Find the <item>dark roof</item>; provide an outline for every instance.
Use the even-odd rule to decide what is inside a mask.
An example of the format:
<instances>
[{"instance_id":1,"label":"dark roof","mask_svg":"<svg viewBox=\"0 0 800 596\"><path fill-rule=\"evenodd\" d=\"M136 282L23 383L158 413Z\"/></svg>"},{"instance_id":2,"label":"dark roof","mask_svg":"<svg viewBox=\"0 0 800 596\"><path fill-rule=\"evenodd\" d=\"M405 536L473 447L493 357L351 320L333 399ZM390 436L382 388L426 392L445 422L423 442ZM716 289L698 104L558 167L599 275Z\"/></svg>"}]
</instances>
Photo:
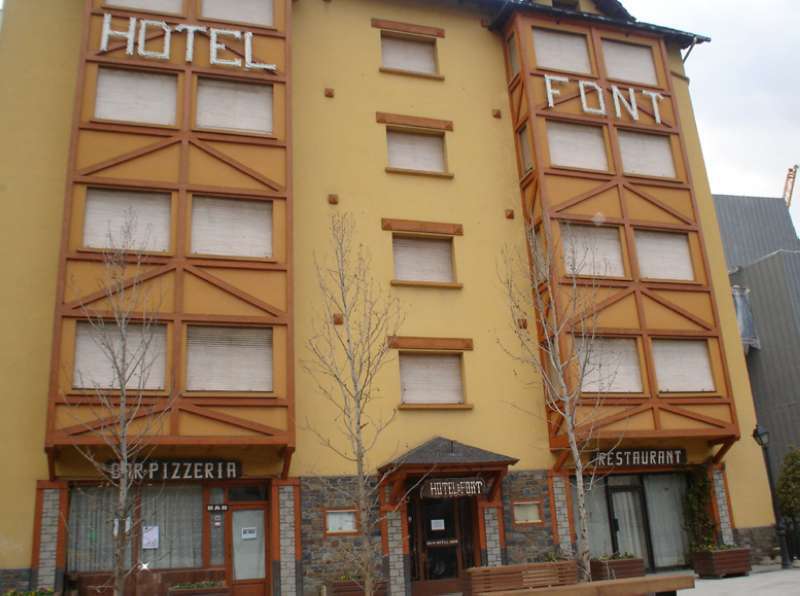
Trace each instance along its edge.
<instances>
[{"instance_id":1,"label":"dark roof","mask_svg":"<svg viewBox=\"0 0 800 596\"><path fill-rule=\"evenodd\" d=\"M485 450L442 437L435 437L414 448L380 468L384 469L390 467L421 465L436 465L441 466L471 464L475 465L500 464L514 465L518 459Z\"/></svg>"},{"instance_id":2,"label":"dark roof","mask_svg":"<svg viewBox=\"0 0 800 596\"><path fill-rule=\"evenodd\" d=\"M523 10L549 14L555 16L577 18L583 20L602 23L630 29L639 30L655 33L675 42L682 48L688 47L692 45L711 41L709 37L679 30L638 21L627 11L619 0L594 0L597 7L605 14L601 15L539 4L534 0L484 0L489 4L497 5L499 8L491 23L491 28L500 28L515 10Z\"/></svg>"},{"instance_id":3,"label":"dark roof","mask_svg":"<svg viewBox=\"0 0 800 596\"><path fill-rule=\"evenodd\" d=\"M757 197L728 195L713 195L728 268L729 271L749 264L779 250L800 251L800 241L793 226L787 205L782 198Z\"/></svg>"}]
</instances>

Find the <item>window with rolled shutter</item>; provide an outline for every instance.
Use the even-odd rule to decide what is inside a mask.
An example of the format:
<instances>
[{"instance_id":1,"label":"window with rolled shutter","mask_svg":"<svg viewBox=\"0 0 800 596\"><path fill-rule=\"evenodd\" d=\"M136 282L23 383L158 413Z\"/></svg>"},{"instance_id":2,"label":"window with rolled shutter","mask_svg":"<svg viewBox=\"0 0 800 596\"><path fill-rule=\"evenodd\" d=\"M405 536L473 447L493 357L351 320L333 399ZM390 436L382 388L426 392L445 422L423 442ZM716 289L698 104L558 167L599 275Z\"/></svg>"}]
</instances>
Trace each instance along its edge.
<instances>
[{"instance_id":1,"label":"window with rolled shutter","mask_svg":"<svg viewBox=\"0 0 800 596\"><path fill-rule=\"evenodd\" d=\"M671 145L669 137L662 135L651 134L622 130L618 130L618 136L623 165L623 169L626 174L636 174L672 178L676 178L676 173Z\"/></svg>"},{"instance_id":2,"label":"window with rolled shutter","mask_svg":"<svg viewBox=\"0 0 800 596\"><path fill-rule=\"evenodd\" d=\"M518 133L519 144L524 173L527 173L533 169L533 163L530 139L528 134L527 125L525 125Z\"/></svg>"},{"instance_id":3,"label":"window with rolled shutter","mask_svg":"<svg viewBox=\"0 0 800 596\"><path fill-rule=\"evenodd\" d=\"M715 387L710 360L707 340L692 340L654 339L652 343L658 388L660 392L709 392L714 391Z\"/></svg>"},{"instance_id":4,"label":"window with rolled shutter","mask_svg":"<svg viewBox=\"0 0 800 596\"><path fill-rule=\"evenodd\" d=\"M160 13L173 14L177 14L182 13L183 4L183 0L106 0L105 5L109 6L129 8Z\"/></svg>"},{"instance_id":5,"label":"window with rolled shutter","mask_svg":"<svg viewBox=\"0 0 800 596\"><path fill-rule=\"evenodd\" d=\"M401 392L402 402L408 404L457 404L464 402L462 376L462 358L460 354L440 354L400 353L400 360Z\"/></svg>"},{"instance_id":6,"label":"window with rolled shutter","mask_svg":"<svg viewBox=\"0 0 800 596\"><path fill-rule=\"evenodd\" d=\"M202 0L201 7L201 13L203 17L216 20L246 23L268 27L273 26L274 22L273 0Z\"/></svg>"},{"instance_id":7,"label":"window with rolled shutter","mask_svg":"<svg viewBox=\"0 0 800 596\"><path fill-rule=\"evenodd\" d=\"M191 391L220 391L269 392L273 390L273 332L271 328L264 328L197 326L188 326L187 389Z\"/></svg>"},{"instance_id":8,"label":"window with rolled shutter","mask_svg":"<svg viewBox=\"0 0 800 596\"><path fill-rule=\"evenodd\" d=\"M382 67L425 74L437 74L438 70L436 56L436 46L435 41L414 39L383 34L381 38L382 50Z\"/></svg>"},{"instance_id":9,"label":"window with rolled shutter","mask_svg":"<svg viewBox=\"0 0 800 596\"><path fill-rule=\"evenodd\" d=\"M192 253L199 254L267 258L272 256L272 203L263 201L228 199L194 196L192 200L192 224L191 241Z\"/></svg>"},{"instance_id":10,"label":"window with rolled shutter","mask_svg":"<svg viewBox=\"0 0 800 596\"><path fill-rule=\"evenodd\" d=\"M547 125L550 159L551 165L608 171L608 162L603 132L601 127L553 121L549 121Z\"/></svg>"},{"instance_id":11,"label":"window with rolled shutter","mask_svg":"<svg viewBox=\"0 0 800 596\"><path fill-rule=\"evenodd\" d=\"M582 391L587 392L622 393L640 393L643 389L641 377L638 347L636 339L596 338L579 341L577 352L581 367L585 366L581 384Z\"/></svg>"},{"instance_id":12,"label":"window with rolled shutter","mask_svg":"<svg viewBox=\"0 0 800 596\"><path fill-rule=\"evenodd\" d=\"M166 345L166 325L127 325L124 340L117 325L109 321L102 325L81 321L76 326L74 369L73 374L73 387L80 389L120 389L121 382L117 375L116 368L120 368L123 375L127 377L126 387L130 389L161 390L165 387ZM123 351L127 356L123 360Z\"/></svg>"},{"instance_id":13,"label":"window with rolled shutter","mask_svg":"<svg viewBox=\"0 0 800 596\"><path fill-rule=\"evenodd\" d=\"M657 86L658 81L651 47L605 39L602 41L604 60L609 78L640 83L647 85Z\"/></svg>"},{"instance_id":14,"label":"window with rolled shutter","mask_svg":"<svg viewBox=\"0 0 800 596\"><path fill-rule=\"evenodd\" d=\"M171 199L169 194L95 188L88 188L86 197L83 228L83 246L90 248L142 251L165 252L170 249Z\"/></svg>"},{"instance_id":15,"label":"window with rolled shutter","mask_svg":"<svg viewBox=\"0 0 800 596\"><path fill-rule=\"evenodd\" d=\"M625 272L619 236L619 230L615 228L564 224L561 232L564 255L565 267L568 273L576 275L606 276L623 277Z\"/></svg>"},{"instance_id":16,"label":"window with rolled shutter","mask_svg":"<svg viewBox=\"0 0 800 596\"><path fill-rule=\"evenodd\" d=\"M268 85L204 78L200 78L198 81L196 125L201 128L250 132L267 134L273 131L273 87Z\"/></svg>"},{"instance_id":17,"label":"window with rolled shutter","mask_svg":"<svg viewBox=\"0 0 800 596\"><path fill-rule=\"evenodd\" d=\"M437 172L445 172L444 145L444 137L440 134L431 134L403 132L388 130L387 134L389 167L411 170Z\"/></svg>"},{"instance_id":18,"label":"window with rolled shutter","mask_svg":"<svg viewBox=\"0 0 800 596\"><path fill-rule=\"evenodd\" d=\"M592 71L586 37L584 35L539 28L533 28L533 39L537 65L543 69L553 69L585 74L590 74Z\"/></svg>"},{"instance_id":19,"label":"window with rolled shutter","mask_svg":"<svg viewBox=\"0 0 800 596\"><path fill-rule=\"evenodd\" d=\"M452 239L447 239L393 236L393 251L395 270L395 279L405 281L448 282L454 282L452 251Z\"/></svg>"},{"instance_id":20,"label":"window with rolled shutter","mask_svg":"<svg viewBox=\"0 0 800 596\"><path fill-rule=\"evenodd\" d=\"M684 234L643 230L636 230L635 235L640 275L645 278L683 280L694 280L694 274L688 237Z\"/></svg>"},{"instance_id":21,"label":"window with rolled shutter","mask_svg":"<svg viewBox=\"0 0 800 596\"><path fill-rule=\"evenodd\" d=\"M519 57L518 55L515 35L512 35L507 41L507 48L509 63L511 69L511 73L512 77L519 73L520 69Z\"/></svg>"},{"instance_id":22,"label":"window with rolled shutter","mask_svg":"<svg viewBox=\"0 0 800 596\"><path fill-rule=\"evenodd\" d=\"M176 125L177 79L175 75L103 67L98 69L94 115L97 119L122 121L146 124L169 125Z\"/></svg>"}]
</instances>

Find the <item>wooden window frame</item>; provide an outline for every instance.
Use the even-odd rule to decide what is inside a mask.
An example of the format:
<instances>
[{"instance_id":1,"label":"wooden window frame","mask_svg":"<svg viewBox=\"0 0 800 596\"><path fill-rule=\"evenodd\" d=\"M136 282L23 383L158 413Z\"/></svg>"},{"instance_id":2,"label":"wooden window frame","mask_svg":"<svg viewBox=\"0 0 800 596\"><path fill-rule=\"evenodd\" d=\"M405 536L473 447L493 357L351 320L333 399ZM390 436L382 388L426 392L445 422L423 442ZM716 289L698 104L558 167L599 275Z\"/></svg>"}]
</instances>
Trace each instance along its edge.
<instances>
[{"instance_id":1,"label":"wooden window frame","mask_svg":"<svg viewBox=\"0 0 800 596\"><path fill-rule=\"evenodd\" d=\"M177 17L186 17L186 0L181 0L181 10L178 12L164 12L153 10L123 6L112 0L106 0L101 3L100 9L110 11L124 11L136 14L137 13L148 16L155 15ZM194 2L196 0L189 0L190 2Z\"/></svg>"},{"instance_id":2,"label":"wooden window frame","mask_svg":"<svg viewBox=\"0 0 800 596\"><path fill-rule=\"evenodd\" d=\"M638 37L631 39L628 35L624 34L618 35L609 31L599 33L598 47L604 54L603 44L604 41L611 41L630 45L646 47L650 49L655 73L657 81L656 85L640 82L614 78L609 75L605 59L605 54L603 57L603 74L608 82L621 84L627 86L637 86L645 89L667 91L667 85L663 78L663 72L668 70L662 62L657 40L644 37Z\"/></svg>"},{"instance_id":3,"label":"wooden window frame","mask_svg":"<svg viewBox=\"0 0 800 596\"><path fill-rule=\"evenodd\" d=\"M616 175L612 145L609 127L605 122L601 122L578 120L568 117L564 117L559 114L551 114L543 118L545 144L544 142L548 168L558 171L597 174ZM576 166L572 166L557 164L553 162L549 133L549 126L550 122L573 125L599 128L602 132L606 162L606 169L596 169ZM675 180L667 178L654 178L658 180ZM619 147L618 140L614 139Z\"/></svg>"},{"instance_id":4,"label":"wooden window frame","mask_svg":"<svg viewBox=\"0 0 800 596\"><path fill-rule=\"evenodd\" d=\"M275 104L276 99L275 94L279 84L270 79L261 80L248 78L235 78L219 76L213 73L198 72L194 73L191 83L192 93L190 109L190 128L192 132L204 134L217 134L236 137L248 137L260 139L277 140L280 138L275 134L276 115ZM222 128L209 128L200 126L197 121L200 79L222 81L228 83L237 83L272 87L272 111L271 116L272 130L268 132L262 132Z\"/></svg>"},{"instance_id":5,"label":"wooden window frame","mask_svg":"<svg viewBox=\"0 0 800 596\"><path fill-rule=\"evenodd\" d=\"M454 236L463 236L463 226L459 224L444 223L382 218L382 230L391 231L392 240L396 237L407 238L450 240L451 254L451 265L454 281L450 282L417 281L392 279L390 285L400 287L413 287L451 289L460 289L464 287L458 280L455 252Z\"/></svg>"},{"instance_id":6,"label":"wooden window frame","mask_svg":"<svg viewBox=\"0 0 800 596\"><path fill-rule=\"evenodd\" d=\"M448 157L446 132L451 132L455 129L452 121L421 117L387 113L383 112L376 112L376 122L385 125L387 136L387 163L388 161L388 132L395 132L414 134L421 134L433 136L440 136L442 140L442 147L444 171L436 171L400 168L387 165L385 169L386 173L425 176L449 179L455 178L451 171Z\"/></svg>"},{"instance_id":7,"label":"wooden window frame","mask_svg":"<svg viewBox=\"0 0 800 596\"><path fill-rule=\"evenodd\" d=\"M520 76L522 72L522 66L520 46L516 31L513 31L505 37L505 55L507 74L509 85L513 84ZM512 64L511 51L513 45L513 50L516 54L517 70L515 73Z\"/></svg>"},{"instance_id":8,"label":"wooden window frame","mask_svg":"<svg viewBox=\"0 0 800 596\"><path fill-rule=\"evenodd\" d=\"M679 145L678 136L673 132L661 130L645 129L627 124L618 124L614 126L614 140L619 157L620 163L620 173L623 177L653 181L677 183L684 183L686 176L682 162L680 158L682 150ZM675 177L653 175L640 173L626 172L619 136L619 132L623 132L654 136L666 137L668 142L673 165L675 173Z\"/></svg>"},{"instance_id":9,"label":"wooden window frame","mask_svg":"<svg viewBox=\"0 0 800 596\"><path fill-rule=\"evenodd\" d=\"M628 251L628 246L626 240L626 230L622 224L612 223L595 224L589 221L558 220L558 249L560 253L560 261L559 266L562 279L569 280L575 279L582 280L601 280L597 283L613 281L632 281L631 257ZM576 274L568 271L564 243L564 230L568 227L584 227L593 229L600 228L613 228L617 230L619 246L623 269L623 276L618 276L582 273Z\"/></svg>"},{"instance_id":10,"label":"wooden window frame","mask_svg":"<svg viewBox=\"0 0 800 596\"><path fill-rule=\"evenodd\" d=\"M697 248L693 239L693 232L691 230L675 229L652 226L632 225L633 237L633 245L636 251L636 262L639 278L644 281L662 284L669 284L702 286L704 282L702 280L703 276L698 274L698 265L703 271L702 261L697 255ZM686 238L693 275L693 279L683 279L650 277L642 275L639 249L636 236L638 231L678 235Z\"/></svg>"},{"instance_id":11,"label":"wooden window frame","mask_svg":"<svg viewBox=\"0 0 800 596\"><path fill-rule=\"evenodd\" d=\"M539 527L545 525L543 501L540 499L520 499L518 500L512 500L511 509L513 525L520 527ZM537 505L539 512L539 521L517 521L515 507L518 505Z\"/></svg>"},{"instance_id":12,"label":"wooden window frame","mask_svg":"<svg viewBox=\"0 0 800 596\"><path fill-rule=\"evenodd\" d=\"M425 403L407 404L402 402L402 394L398 410L409 411L466 411L474 409L474 405L468 401L464 357L464 353L473 350L473 340L469 338L442 338L399 336L389 336L387 340L389 348L398 350L398 367L401 354L451 355L458 354L461 361L462 403L448 404Z\"/></svg>"},{"instance_id":13,"label":"wooden window frame","mask_svg":"<svg viewBox=\"0 0 800 596\"><path fill-rule=\"evenodd\" d=\"M324 530L324 538L333 537L358 536L361 531L361 522L359 513L356 507L344 507L340 508L323 508ZM354 514L355 520L355 531L330 531L328 523L328 513L349 513L351 512Z\"/></svg>"},{"instance_id":14,"label":"wooden window frame","mask_svg":"<svg viewBox=\"0 0 800 596\"><path fill-rule=\"evenodd\" d=\"M436 73L430 73L399 68L395 68L383 66L383 51L381 47L381 65L378 72L389 74L407 76L440 81L444 81L445 77L441 72L441 66L439 56L439 49L437 41L437 37L425 35L408 33L390 29L381 29L380 35L381 43L384 38L391 38L429 44L433 46L433 54Z\"/></svg>"},{"instance_id":15,"label":"wooden window frame","mask_svg":"<svg viewBox=\"0 0 800 596\"><path fill-rule=\"evenodd\" d=\"M592 41L591 34L582 28L574 26L566 25L562 22L557 26L551 23L538 22L531 26L529 39L533 70L540 72L550 72L567 75L574 78L580 78L591 80L597 79L599 70L597 57L595 55ZM541 66L536 55L535 43L534 38L536 29L541 29L550 31L556 33L562 33L583 36L586 46L590 72L586 73L562 69Z\"/></svg>"},{"instance_id":16,"label":"wooden window frame","mask_svg":"<svg viewBox=\"0 0 800 596\"><path fill-rule=\"evenodd\" d=\"M641 333L628 333L602 330L595 335L595 339L627 339L635 342L637 352L639 373L642 389L637 392L599 391L587 391L580 387L579 391L580 397L599 400L615 398L624 398L639 399L646 398L651 390L647 362L646 350L652 351L652 347ZM575 355L577 355L576 333L570 333L570 339L573 343ZM574 378L573 383L579 382L583 379Z\"/></svg>"}]
</instances>

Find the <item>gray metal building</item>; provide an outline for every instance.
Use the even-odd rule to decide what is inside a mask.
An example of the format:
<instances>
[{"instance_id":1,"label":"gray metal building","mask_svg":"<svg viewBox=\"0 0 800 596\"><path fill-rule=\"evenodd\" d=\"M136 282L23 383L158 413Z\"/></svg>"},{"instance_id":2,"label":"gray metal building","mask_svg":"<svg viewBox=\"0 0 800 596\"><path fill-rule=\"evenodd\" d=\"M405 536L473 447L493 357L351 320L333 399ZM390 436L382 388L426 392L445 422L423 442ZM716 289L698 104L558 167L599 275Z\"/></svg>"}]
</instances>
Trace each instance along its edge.
<instances>
[{"instance_id":1,"label":"gray metal building","mask_svg":"<svg viewBox=\"0 0 800 596\"><path fill-rule=\"evenodd\" d=\"M743 343L759 422L770 432L771 468L777 474L786 451L795 446L800 446L800 243L790 217L788 207L782 198L715 195L715 202Z\"/></svg>"}]
</instances>

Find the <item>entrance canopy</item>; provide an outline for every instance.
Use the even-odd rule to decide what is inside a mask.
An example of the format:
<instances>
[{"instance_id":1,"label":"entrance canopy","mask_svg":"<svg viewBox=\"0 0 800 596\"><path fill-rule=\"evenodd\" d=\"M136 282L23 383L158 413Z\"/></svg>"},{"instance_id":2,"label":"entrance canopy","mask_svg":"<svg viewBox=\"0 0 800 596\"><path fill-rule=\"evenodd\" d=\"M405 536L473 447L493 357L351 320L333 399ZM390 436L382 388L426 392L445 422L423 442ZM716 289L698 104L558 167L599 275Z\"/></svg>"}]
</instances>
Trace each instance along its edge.
<instances>
[{"instance_id":1,"label":"entrance canopy","mask_svg":"<svg viewBox=\"0 0 800 596\"><path fill-rule=\"evenodd\" d=\"M492 498L496 495L503 477L506 473L509 466L517 463L518 459L461 443L444 437L434 437L380 467L379 471L385 483L392 486L390 501L394 504L403 493L404 482L411 476L419 476L423 475L440 476L445 474L458 475L479 475L492 478Z\"/></svg>"}]
</instances>

